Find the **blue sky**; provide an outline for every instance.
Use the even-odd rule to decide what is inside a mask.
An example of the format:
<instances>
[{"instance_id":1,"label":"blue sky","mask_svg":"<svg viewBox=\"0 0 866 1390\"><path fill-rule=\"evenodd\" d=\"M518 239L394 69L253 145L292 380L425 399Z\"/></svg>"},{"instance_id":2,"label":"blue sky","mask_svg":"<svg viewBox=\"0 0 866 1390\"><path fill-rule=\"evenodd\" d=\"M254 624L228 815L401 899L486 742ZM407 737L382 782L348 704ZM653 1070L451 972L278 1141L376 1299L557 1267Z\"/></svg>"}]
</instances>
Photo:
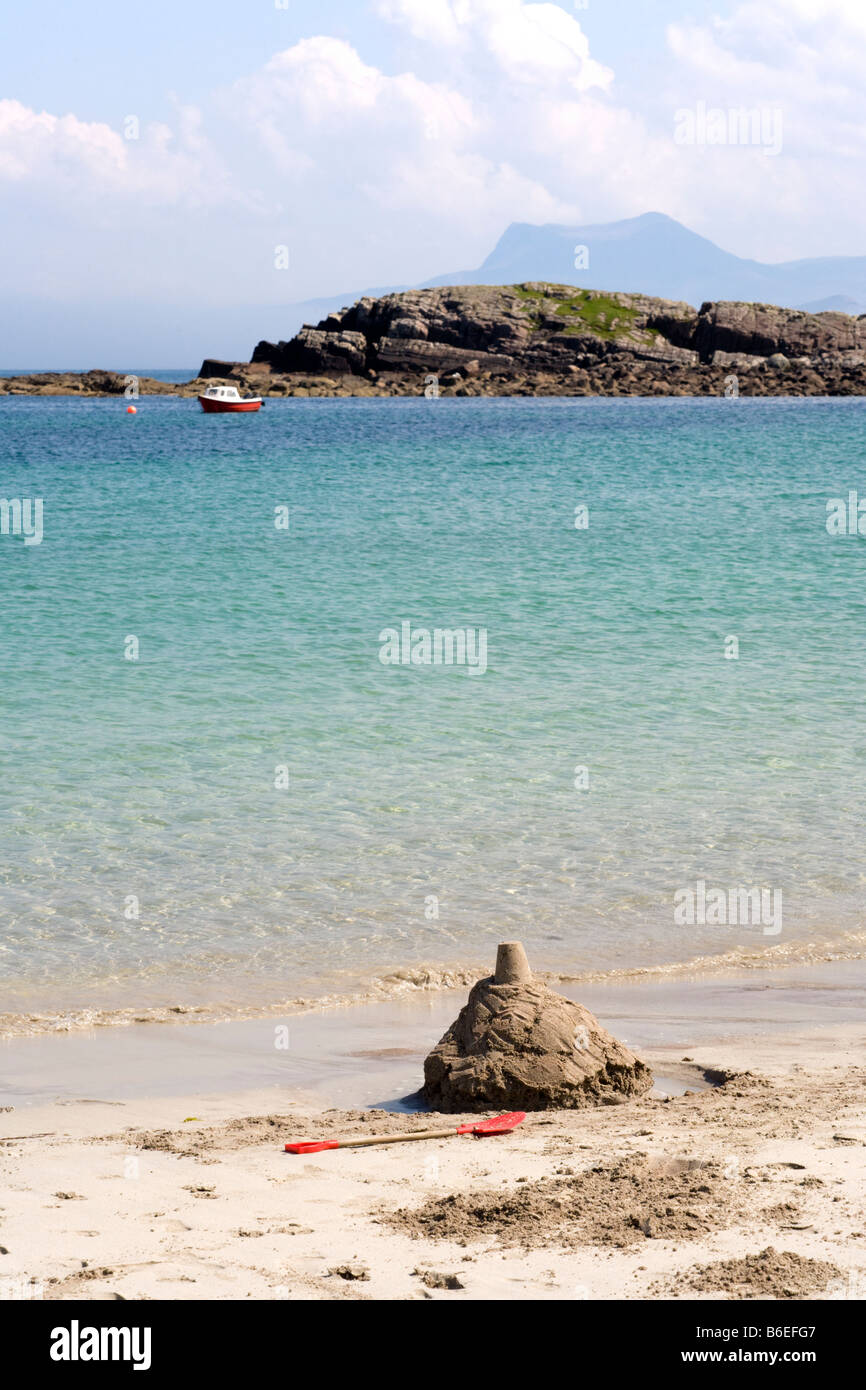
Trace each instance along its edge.
<instances>
[{"instance_id":1,"label":"blue sky","mask_svg":"<svg viewBox=\"0 0 866 1390\"><path fill-rule=\"evenodd\" d=\"M263 65L277 51L319 33L343 37L385 70L399 70L409 49L402 32L380 18L373 7L359 0L292 0L281 10L270 0L151 0L145 11L102 0L40 0L38 42L33 42L33 11L9 4L0 15L0 91L33 107L75 112L82 119L96 121L127 113L131 103L157 119L168 119L172 110L166 94L174 90L190 102L205 102L213 89ZM566 1L558 6L578 19L598 54L614 65L619 76L646 86L648 62L664 58L664 25L678 14L697 17L728 13L730 4L698 0L683 6L669 0L634 0L627 4L598 0L582 11Z\"/></svg>"},{"instance_id":2,"label":"blue sky","mask_svg":"<svg viewBox=\"0 0 866 1390\"><path fill-rule=\"evenodd\" d=\"M767 260L866 251L861 92L866 44L864 0L611 0L527 4L525 0L300 0L153 0L146 6L42 0L37 10L7 5L0 16L0 215L3 227L0 291L13 307L7 332L80 314L94 349L135 333L136 305L212 319L221 307L274 305L374 285L409 283L479 264L510 221L587 223L662 210L736 253ZM781 150L676 143L676 113L701 106L780 111L785 135ZM0 341L0 362L21 361L14 345Z\"/></svg>"}]
</instances>

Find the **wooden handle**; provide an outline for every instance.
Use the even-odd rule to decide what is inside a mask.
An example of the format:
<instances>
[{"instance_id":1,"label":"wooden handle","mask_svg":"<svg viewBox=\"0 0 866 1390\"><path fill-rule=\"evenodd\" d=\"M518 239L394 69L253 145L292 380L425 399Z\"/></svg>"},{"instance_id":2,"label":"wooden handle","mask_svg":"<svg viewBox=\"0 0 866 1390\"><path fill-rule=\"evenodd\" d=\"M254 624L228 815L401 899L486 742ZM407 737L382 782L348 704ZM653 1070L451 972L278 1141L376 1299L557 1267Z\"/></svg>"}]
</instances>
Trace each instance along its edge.
<instances>
[{"instance_id":1,"label":"wooden handle","mask_svg":"<svg viewBox=\"0 0 866 1390\"><path fill-rule=\"evenodd\" d=\"M456 1134L457 1130L456 1126L452 1128L405 1133L400 1135L366 1137L359 1139L342 1140L338 1146L342 1148L358 1147L397 1143L411 1141L450 1137Z\"/></svg>"}]
</instances>

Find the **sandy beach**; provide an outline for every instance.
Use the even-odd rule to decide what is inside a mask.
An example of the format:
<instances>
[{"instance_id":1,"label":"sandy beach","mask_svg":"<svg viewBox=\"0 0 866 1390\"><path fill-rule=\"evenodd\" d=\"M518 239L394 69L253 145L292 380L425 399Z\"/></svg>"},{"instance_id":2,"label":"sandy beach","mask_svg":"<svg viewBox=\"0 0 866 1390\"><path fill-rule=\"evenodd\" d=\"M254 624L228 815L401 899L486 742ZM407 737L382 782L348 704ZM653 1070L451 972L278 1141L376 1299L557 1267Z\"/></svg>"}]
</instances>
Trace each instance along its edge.
<instances>
[{"instance_id":1,"label":"sandy beach","mask_svg":"<svg viewBox=\"0 0 866 1390\"><path fill-rule=\"evenodd\" d=\"M145 1081L122 1085L134 1030L105 1030L97 1038L47 1040L69 1059L69 1075L55 1069L56 1097L22 1096L0 1113L0 1170L4 1192L0 1217L0 1286L6 1299L373 1299L858 1299L866 1294L866 1103L863 1026L849 1019L842 994L817 972L806 983L848 1020L805 1030L790 1026L802 991L763 979L752 984L752 999L776 995L777 1007L750 1008L742 980L725 982L739 993L748 1031L709 1038L683 1051L684 1021L659 1025L663 996L645 989L634 997L631 1037L647 1034L654 1008L659 1043L640 1049L660 1080L650 1097L590 1110L536 1112L513 1134L487 1141L465 1137L296 1158L282 1151L285 1141L430 1128L430 1116L384 1096L417 1072L416 1030L427 1036L454 1008L450 994L400 1029L381 1019L399 1046L355 1048L355 1069L292 1089L283 1085L174 1094L163 1076L162 1095L137 1095ZM181 1054L205 1043L206 1028L169 1025L152 1033L178 1055L176 1088L196 1072ZM96 1066L78 1071L75 1043L114 1059L115 1092ZM5 1045L4 1072L38 1038ZM366 1096L361 1106L327 1104L334 1094ZM375 1093L390 1109L368 1108Z\"/></svg>"}]
</instances>

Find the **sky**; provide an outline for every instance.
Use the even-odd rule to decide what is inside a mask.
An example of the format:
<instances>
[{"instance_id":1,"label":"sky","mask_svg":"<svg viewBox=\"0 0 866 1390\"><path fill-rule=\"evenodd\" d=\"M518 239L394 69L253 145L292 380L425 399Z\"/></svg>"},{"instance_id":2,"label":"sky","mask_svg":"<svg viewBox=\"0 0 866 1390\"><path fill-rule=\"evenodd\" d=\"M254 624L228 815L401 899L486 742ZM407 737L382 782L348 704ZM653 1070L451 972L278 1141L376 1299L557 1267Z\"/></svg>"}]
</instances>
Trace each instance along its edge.
<instances>
[{"instance_id":1,"label":"sky","mask_svg":"<svg viewBox=\"0 0 866 1390\"><path fill-rule=\"evenodd\" d=\"M160 350L163 365L188 360L197 315L205 352L223 310L269 308L268 334L282 304L369 287L409 284L480 264L510 222L586 224L662 211L739 255L769 261L866 251L865 124L860 110L866 43L866 0L556 0L186 0L130 6L99 0L41 0L37 10L0 0L0 366L33 365L40 333L66 344L77 331L84 350L137 354ZM772 153L759 143L683 143L681 114L706 109L750 108L780 116L781 148Z\"/></svg>"}]
</instances>

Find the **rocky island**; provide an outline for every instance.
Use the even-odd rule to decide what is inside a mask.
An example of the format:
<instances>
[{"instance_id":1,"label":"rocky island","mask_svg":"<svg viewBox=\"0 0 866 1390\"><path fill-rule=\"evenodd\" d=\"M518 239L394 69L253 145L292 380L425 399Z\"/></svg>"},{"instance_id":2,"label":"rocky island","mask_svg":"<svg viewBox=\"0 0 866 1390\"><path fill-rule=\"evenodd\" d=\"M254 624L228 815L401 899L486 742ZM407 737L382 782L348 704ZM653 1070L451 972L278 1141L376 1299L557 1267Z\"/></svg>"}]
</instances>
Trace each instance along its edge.
<instances>
[{"instance_id":1,"label":"rocky island","mask_svg":"<svg viewBox=\"0 0 866 1390\"><path fill-rule=\"evenodd\" d=\"M194 396L207 384L221 381L262 396L649 396L744 395L748 396L866 395L866 315L854 317L838 312L817 313L744 302L704 302L698 310L685 303L634 294L612 293L538 282L498 287L472 286L409 291L361 300L302 330L289 341L257 343L249 363L205 359L197 378L180 385L141 377L140 394ZM0 379L0 395L122 395L128 377L98 369L86 373L47 373Z\"/></svg>"}]
</instances>

